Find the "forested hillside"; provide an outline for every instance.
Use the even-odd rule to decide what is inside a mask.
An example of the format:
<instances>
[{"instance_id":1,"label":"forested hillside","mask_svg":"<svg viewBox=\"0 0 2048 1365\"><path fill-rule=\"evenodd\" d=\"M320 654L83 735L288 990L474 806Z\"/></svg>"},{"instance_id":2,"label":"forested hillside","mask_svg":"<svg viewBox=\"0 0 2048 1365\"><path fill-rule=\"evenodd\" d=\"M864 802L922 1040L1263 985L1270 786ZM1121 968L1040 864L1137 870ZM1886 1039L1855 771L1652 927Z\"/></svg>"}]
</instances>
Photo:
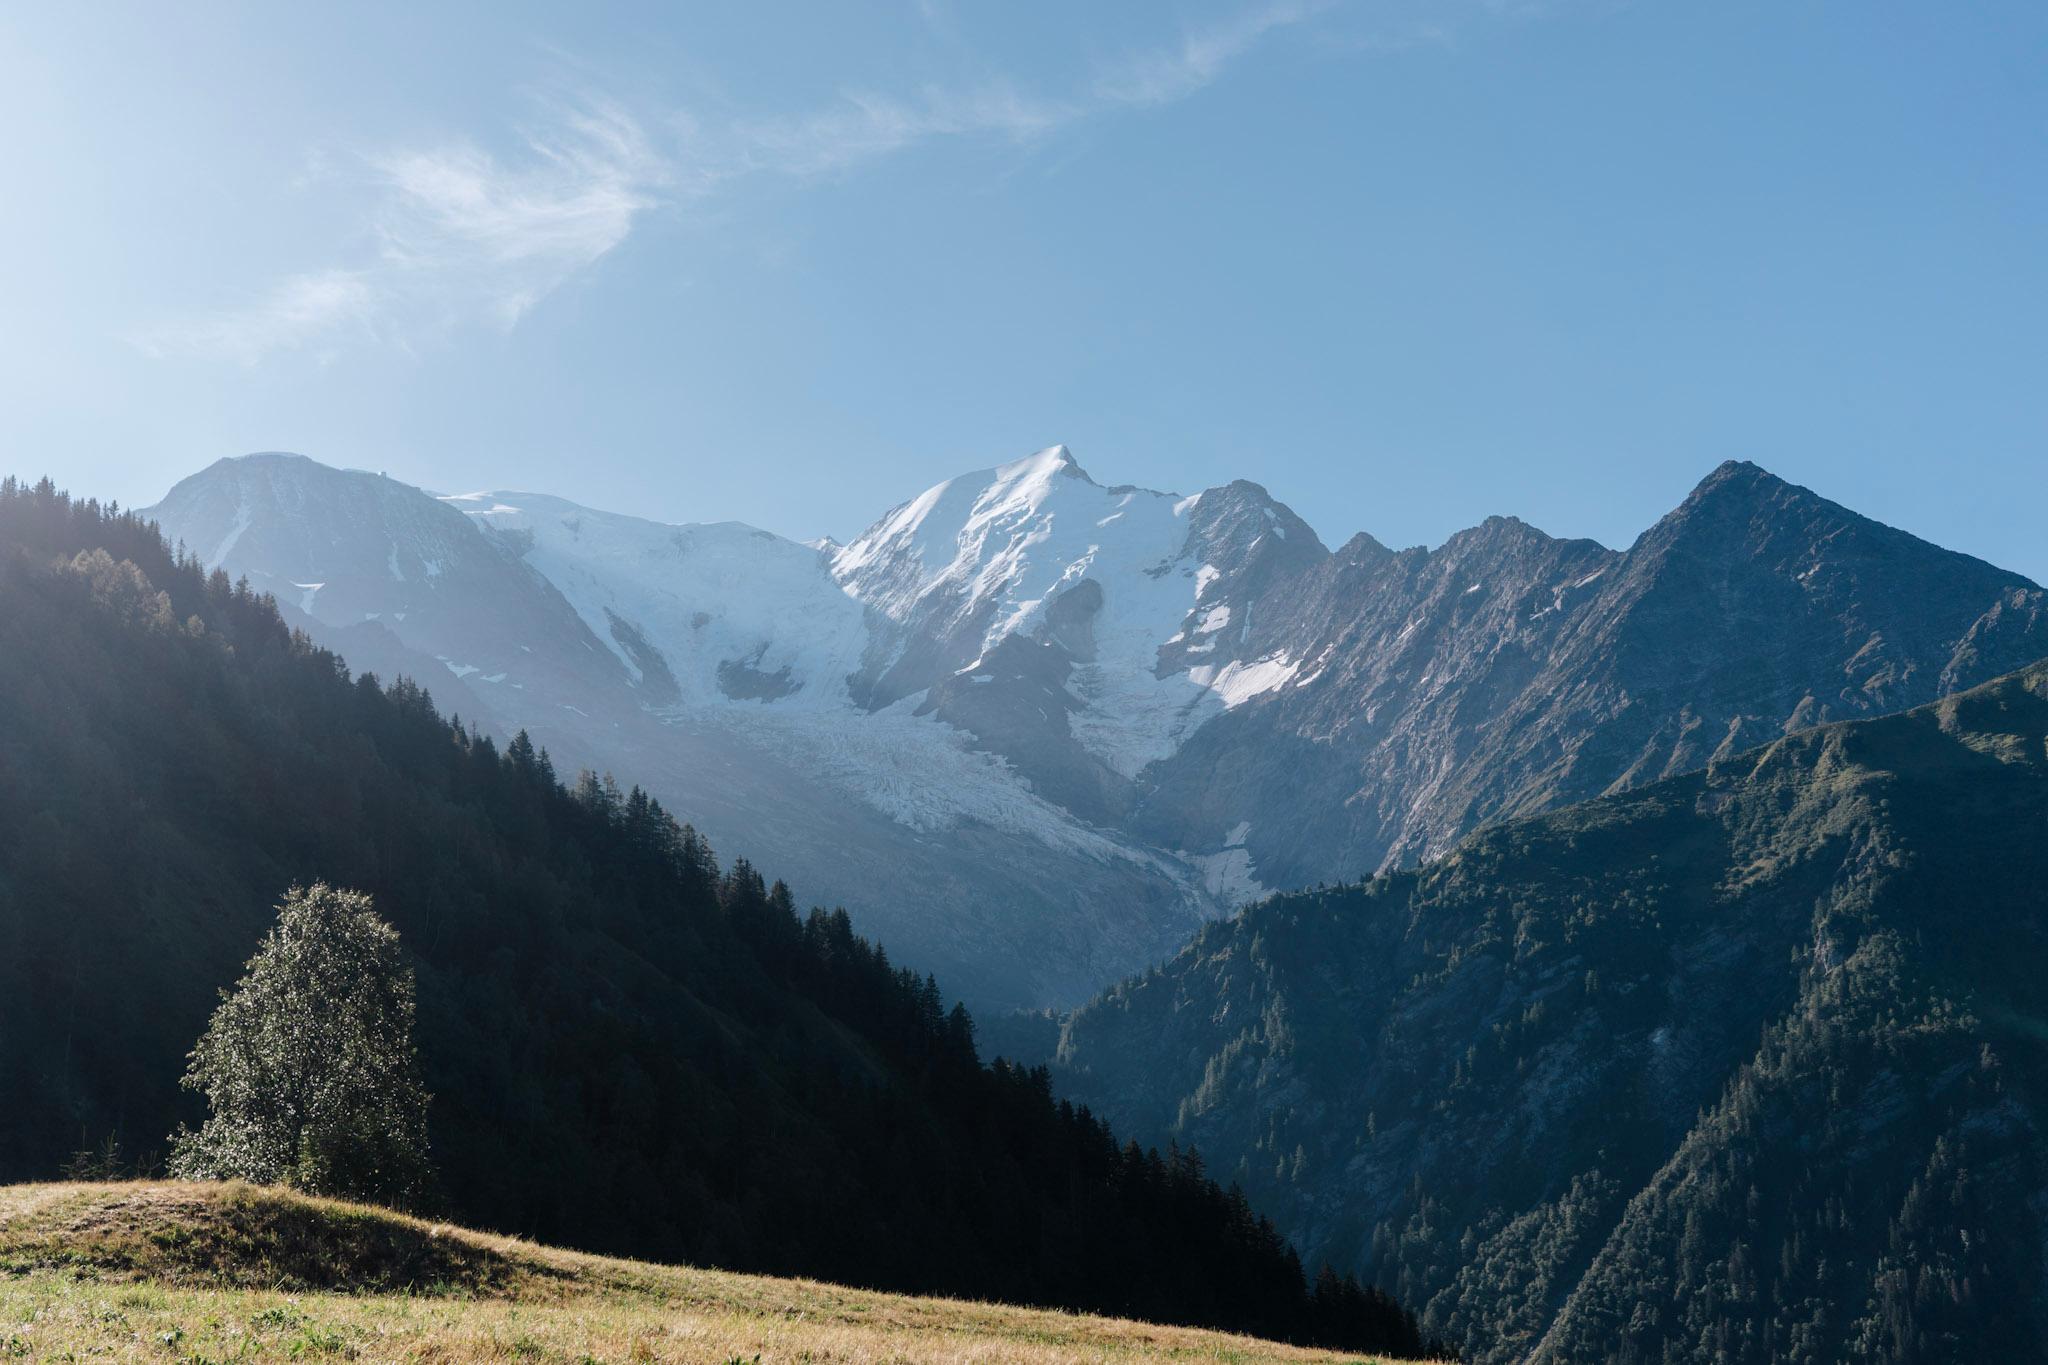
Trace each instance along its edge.
<instances>
[{"instance_id":1,"label":"forested hillside","mask_svg":"<svg viewBox=\"0 0 2048 1365\"><path fill-rule=\"evenodd\" d=\"M1223 1177L1240 1180L1310 1254L1367 1270L1480 1360L1660 1362L2005 1361L2048 1354L2048 1164L2048 663L1899 716L1812 729L1627 795L1480 832L1439 863L1357 884L1278 898L1210 929L1166 967L1119 986L1070 1020L1054 1074L1064 1093L1095 1100L1121 1129L1198 1143Z\"/></svg>"},{"instance_id":2,"label":"forested hillside","mask_svg":"<svg viewBox=\"0 0 2048 1365\"><path fill-rule=\"evenodd\" d=\"M896 969L837 912L798 916L790 893L739 861L722 871L703 841L638 790L587 777L567 788L528 742L497 746L445 717L418 686L351 677L338 659L284 628L270 599L171 556L152 525L11 480L0 487L0 1094L0 1181L55 1175L70 1152L114 1141L144 1155L194 1109L177 1087L185 1055L291 884L322 880L370 892L417 963L419 1027L443 1207L472 1223L596 1250L1239 1328L1279 1338L1415 1350L1413 1325L1387 1298L1326 1277L1310 1292L1293 1251L1240 1198L1208 1181L1194 1156L1123 1148L1089 1112L1051 1100L1046 1074L977 1061L972 1022L927 979Z\"/></svg>"}]
</instances>

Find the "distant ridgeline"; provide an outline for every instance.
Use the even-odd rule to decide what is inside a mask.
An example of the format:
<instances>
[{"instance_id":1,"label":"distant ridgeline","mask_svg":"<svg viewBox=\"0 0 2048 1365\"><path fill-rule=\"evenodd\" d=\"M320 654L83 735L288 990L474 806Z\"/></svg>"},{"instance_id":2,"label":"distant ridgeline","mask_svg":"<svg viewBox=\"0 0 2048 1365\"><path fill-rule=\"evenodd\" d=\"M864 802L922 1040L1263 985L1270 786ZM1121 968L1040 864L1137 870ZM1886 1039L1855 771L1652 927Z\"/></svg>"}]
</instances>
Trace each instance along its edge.
<instances>
[{"instance_id":1,"label":"distant ridgeline","mask_svg":"<svg viewBox=\"0 0 2048 1365\"><path fill-rule=\"evenodd\" d=\"M1115 988L1069 1021L1054 1073L1063 1093L1094 1099L1122 1131L1199 1143L1218 1174L1240 1181L1310 1255L1362 1266L1482 1362L1986 1362L2048 1359L2048 662L1888 718L1813 728L1632 793L1477 832L1439 863L1353 885L1280 897L1209 929L1164 968Z\"/></svg>"},{"instance_id":2,"label":"distant ridgeline","mask_svg":"<svg viewBox=\"0 0 2048 1365\"><path fill-rule=\"evenodd\" d=\"M177 1088L186 1053L268 925L286 886L322 880L370 891L417 963L420 1044L445 1204L465 1221L594 1250L1240 1329L1285 1340L1418 1353L1416 1325L1389 1297L1328 1275L1309 1286L1294 1251L1237 1193L1218 1189L1192 1154L1123 1148L1089 1111L1052 1101L1046 1072L979 1063L969 1016L852 932L844 913L797 914L788 891L739 860L722 873L702 840L642 793L586 777L570 791L523 737L504 750L441 715L413 682L352 678L336 657L285 629L271 599L173 556L148 522L11 480L0 486L0 1096L0 1180L55 1176L71 1153L116 1139L143 1162L197 1103Z\"/></svg>"},{"instance_id":3,"label":"distant ridgeline","mask_svg":"<svg viewBox=\"0 0 2048 1365\"><path fill-rule=\"evenodd\" d=\"M1810 725L1902 711L1995 678L2048 655L2048 589L1880 523L1746 463L1724 463L1625 551L1552 536L1511 517L1492 517L1433 548L1392 549L1361 533L1334 550L1266 490L1243 480L1188 496L1096 482L1059 447L948 480L900 503L847 545L801 544L740 523L668 525L523 492L434 495L391 479L279 453L222 460L180 482L154 511L168 535L278 596L282 615L361 670L434 679L438 698L502 744L523 728L565 765L626 773L729 850L746 849L971 1002L988 1022L1012 1009L1077 1008L1112 982L1173 955L1205 923L1266 895L1430 862L1480 826L1650 784Z\"/></svg>"}]
</instances>

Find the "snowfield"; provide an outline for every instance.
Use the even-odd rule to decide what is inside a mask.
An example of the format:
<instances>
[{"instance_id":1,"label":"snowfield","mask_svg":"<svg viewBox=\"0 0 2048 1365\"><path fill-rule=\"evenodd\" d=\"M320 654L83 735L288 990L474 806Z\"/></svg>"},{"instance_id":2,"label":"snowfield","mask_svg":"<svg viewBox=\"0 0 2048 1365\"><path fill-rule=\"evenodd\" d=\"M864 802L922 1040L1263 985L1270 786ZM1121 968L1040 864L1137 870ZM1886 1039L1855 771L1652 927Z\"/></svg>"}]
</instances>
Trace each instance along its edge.
<instances>
[{"instance_id":1,"label":"snowfield","mask_svg":"<svg viewBox=\"0 0 2048 1365\"><path fill-rule=\"evenodd\" d=\"M1065 686L1076 707L1067 718L1071 735L1111 771L1128 779L1172 753L1210 716L1284 684L1294 673L1285 658L1162 667L1162 651L1189 640L1188 655L1210 655L1235 617L1229 603L1203 604L1226 574L1191 547L1190 520L1201 498L1094 484L1063 446L947 481L896 508L848 545L803 544L735 522L674 525L586 508L547 494L488 490L441 497L496 543L543 575L661 713L727 729L809 769L911 829L932 832L969 819L1095 857L1132 857L1130 846L1088 829L1036 794L1002 757L976 748L973 736L918 711L930 687L949 671L989 683L981 663L1007 639L1045 635L1055 603L1086 582L1101 593ZM948 643L962 663L912 680L924 686L865 706L856 682L897 662L907 637Z\"/></svg>"},{"instance_id":2,"label":"snowfield","mask_svg":"<svg viewBox=\"0 0 2048 1365\"><path fill-rule=\"evenodd\" d=\"M919 833L936 833L969 821L1097 860L1143 861L1234 895L1251 882L1242 849L1226 852L1235 871L1185 866L1085 824L1037 794L1002 756L976 748L973 736L919 711L926 688L867 710L851 685L876 659L890 660L894 635L882 623L960 640L966 675L1008 637L1037 635L1060 595L1089 580L1102 590L1089 653L1071 677L1073 735L1112 770L1128 778L1170 753L1208 716L1279 683L1271 666L1198 667L1159 675L1160 649L1172 640L1222 631L1233 619L1230 605L1197 606L1222 570L1190 559L1188 518L1199 499L1095 485L1061 446L1023 460L944 482L896 509L845 547L800 543L735 522L676 525L592 510L550 495L490 490L441 498L545 577L644 691L650 666L665 667L677 692L648 702L669 719L719 728L755 744Z\"/></svg>"},{"instance_id":3,"label":"snowfield","mask_svg":"<svg viewBox=\"0 0 2048 1365\"><path fill-rule=\"evenodd\" d=\"M518 553L561 592L596 638L610 648L637 683L649 661L622 639L614 623L623 621L656 650L681 690L677 703L714 706L732 700L719 678L720 665L742 665L764 676L787 672L792 690L778 702L830 707L851 705L845 681L858 670L867 641L862 608L839 589L816 549L734 522L677 526L592 510L547 495L493 491L442 498Z\"/></svg>"}]
</instances>

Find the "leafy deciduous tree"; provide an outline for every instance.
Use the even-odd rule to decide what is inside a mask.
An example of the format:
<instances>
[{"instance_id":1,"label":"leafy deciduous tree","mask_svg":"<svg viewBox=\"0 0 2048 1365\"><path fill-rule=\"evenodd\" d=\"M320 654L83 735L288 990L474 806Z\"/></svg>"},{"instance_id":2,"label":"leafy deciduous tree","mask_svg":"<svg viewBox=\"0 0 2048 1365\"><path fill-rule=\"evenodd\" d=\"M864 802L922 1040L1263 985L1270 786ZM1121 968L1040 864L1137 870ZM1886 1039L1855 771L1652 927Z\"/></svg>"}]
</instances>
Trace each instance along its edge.
<instances>
[{"instance_id":1,"label":"leafy deciduous tree","mask_svg":"<svg viewBox=\"0 0 2048 1365\"><path fill-rule=\"evenodd\" d=\"M401 956L396 931L378 917L369 895L317 884L291 888L279 908L279 918L233 991L227 992L194 1050L184 1084L207 1095L211 1113L201 1128L174 1134L173 1171L190 1178L240 1178L402 1206L418 1203L431 1178L425 1120L428 1101L412 1039L415 1005L413 972Z\"/></svg>"}]
</instances>

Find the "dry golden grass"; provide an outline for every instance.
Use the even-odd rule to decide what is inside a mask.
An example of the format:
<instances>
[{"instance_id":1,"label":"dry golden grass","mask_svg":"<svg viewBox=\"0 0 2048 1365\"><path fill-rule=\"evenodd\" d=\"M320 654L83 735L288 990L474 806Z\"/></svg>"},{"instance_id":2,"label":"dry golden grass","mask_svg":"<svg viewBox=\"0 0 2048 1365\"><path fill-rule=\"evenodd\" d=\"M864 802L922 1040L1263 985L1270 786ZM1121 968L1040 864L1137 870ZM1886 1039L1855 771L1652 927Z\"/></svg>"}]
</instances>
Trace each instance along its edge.
<instances>
[{"instance_id":1,"label":"dry golden grass","mask_svg":"<svg viewBox=\"0 0 2048 1365\"><path fill-rule=\"evenodd\" d=\"M548 1362L979 1362L1022 1365L1072 1361L1298 1362L1356 1360L1222 1333L1047 1311L855 1290L814 1282L653 1265L582 1255L264 1187L151 1183L0 1187L0 1359L210 1362L306 1359L426 1362L489 1360Z\"/></svg>"}]
</instances>

